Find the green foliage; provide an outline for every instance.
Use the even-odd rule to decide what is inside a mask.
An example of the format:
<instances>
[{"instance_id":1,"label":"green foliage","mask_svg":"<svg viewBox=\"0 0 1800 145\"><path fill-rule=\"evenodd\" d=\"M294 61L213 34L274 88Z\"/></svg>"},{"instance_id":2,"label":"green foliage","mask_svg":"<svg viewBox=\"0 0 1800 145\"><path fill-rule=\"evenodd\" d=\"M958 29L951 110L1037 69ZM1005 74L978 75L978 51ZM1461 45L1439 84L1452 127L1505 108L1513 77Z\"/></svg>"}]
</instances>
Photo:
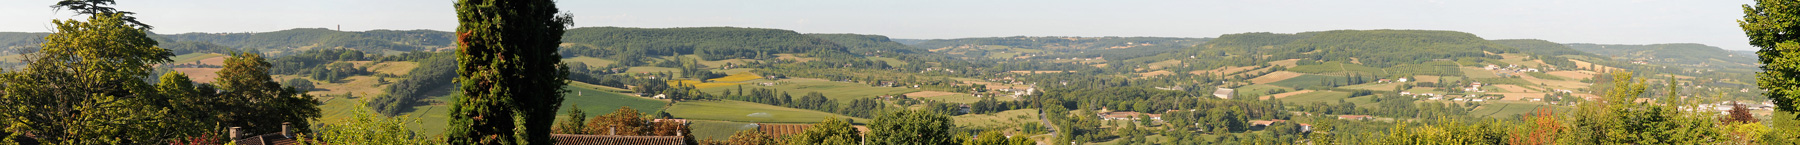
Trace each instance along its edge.
<instances>
[{"instance_id":1,"label":"green foliage","mask_svg":"<svg viewBox=\"0 0 1800 145\"><path fill-rule=\"evenodd\" d=\"M432 97L426 94L450 90L457 85L451 81L456 77L456 60L445 53L440 53L432 57L419 61L419 66L409 71L403 79L385 88L385 95L374 97L367 105L381 114L390 116L412 111L413 106L422 105L420 100Z\"/></svg>"},{"instance_id":2,"label":"green foliage","mask_svg":"<svg viewBox=\"0 0 1800 145\"><path fill-rule=\"evenodd\" d=\"M872 131L869 135L869 144L884 145L908 145L912 144L929 145L934 144L938 145L949 144L956 144L961 142L958 137L954 137L950 129L953 124L948 116L943 114L917 110L909 110L886 113L867 126Z\"/></svg>"},{"instance_id":3,"label":"green foliage","mask_svg":"<svg viewBox=\"0 0 1800 145\"><path fill-rule=\"evenodd\" d=\"M844 47L819 39L787 30L771 29L718 27L653 29L649 28L589 27L569 29L561 40L564 42L590 45L593 47L582 47L563 49L567 55L603 57L617 60L626 65L635 65L649 56L670 56L688 54L696 54L707 60L743 58L772 58L779 53L806 53L821 51L844 54Z\"/></svg>"},{"instance_id":4,"label":"green foliage","mask_svg":"<svg viewBox=\"0 0 1800 145\"><path fill-rule=\"evenodd\" d=\"M797 134L791 135L788 138L787 144L792 145L842 144L858 144L863 142L862 133L853 128L849 122L832 117L828 117L821 122L817 123Z\"/></svg>"},{"instance_id":5,"label":"green foliage","mask_svg":"<svg viewBox=\"0 0 1800 145\"><path fill-rule=\"evenodd\" d=\"M67 20L52 20L56 28L53 34L46 36L41 50L26 57L29 65L21 70L0 73L0 108L0 121L11 131L31 132L41 142L51 144L136 144L159 143L176 135L197 134L194 132L165 132L169 127L193 125L162 120L177 120L168 117L170 104L148 83L144 81L152 70L150 64L168 62L172 55L168 50L156 47L156 42L147 37L146 30L131 26L125 15L111 12L111 8L95 5L108 11L90 15L85 21ZM102 5L110 5L111 1L103 1ZM71 8L82 12L82 8Z\"/></svg>"},{"instance_id":6,"label":"green foliage","mask_svg":"<svg viewBox=\"0 0 1800 145\"><path fill-rule=\"evenodd\" d=\"M1750 44L1759 48L1758 54L1762 71L1757 73L1757 83L1760 88L1768 90L1766 94L1776 105L1777 110L1792 112L1799 111L1800 97L1800 72L1800 60L1790 59L1788 58L1800 58L1800 2L1777 0L1757 0L1756 5L1743 5L1745 15L1738 23L1750 40Z\"/></svg>"},{"instance_id":7,"label":"green foliage","mask_svg":"<svg viewBox=\"0 0 1800 145\"><path fill-rule=\"evenodd\" d=\"M304 79L294 78L281 82L282 85L292 88L299 91L304 92L309 91L315 89L314 83L308 80Z\"/></svg>"},{"instance_id":8,"label":"green foliage","mask_svg":"<svg viewBox=\"0 0 1800 145\"><path fill-rule=\"evenodd\" d=\"M1499 44L1516 48L1521 52L1535 55L1556 56L1567 55L1598 56L1591 53L1586 52L1574 49L1567 45L1557 43L1544 40L1534 39L1504 39L1502 40L1492 40L1492 42Z\"/></svg>"},{"instance_id":9,"label":"green foliage","mask_svg":"<svg viewBox=\"0 0 1800 145\"><path fill-rule=\"evenodd\" d=\"M348 48L368 52L396 52L423 51L450 46L455 37L452 33L428 30L409 30L405 31L387 30L376 30L360 32L351 32L339 31L322 28L298 28L286 30L256 33L191 33L168 35L162 35L170 41L190 41L211 43L230 47L282 50L293 50L297 48L310 47L317 49Z\"/></svg>"},{"instance_id":10,"label":"green foliage","mask_svg":"<svg viewBox=\"0 0 1800 145\"><path fill-rule=\"evenodd\" d=\"M973 139L967 141L962 143L964 145L1033 145L1037 143L1030 140L1029 137L1023 136L1011 137L1003 136L1003 134L999 132L993 131L987 131L981 133Z\"/></svg>"},{"instance_id":11,"label":"green foliage","mask_svg":"<svg viewBox=\"0 0 1800 145\"><path fill-rule=\"evenodd\" d=\"M366 107L358 106L347 111L354 116L341 122L321 124L315 134L301 134L296 136L297 140L307 144L380 144L391 145L414 144L423 145L441 141L430 139L416 133L405 127L406 123L417 121L405 116L395 117L387 117L376 113Z\"/></svg>"},{"instance_id":12,"label":"green foliage","mask_svg":"<svg viewBox=\"0 0 1800 145\"><path fill-rule=\"evenodd\" d=\"M458 15L459 25L457 31L457 82L461 83L463 95L456 98L452 105L446 136L448 144L550 144L555 142L550 136L557 111L561 106L568 74L567 67L563 66L557 49L566 26L571 25L572 15L560 15L554 2L549 0L509 1L487 0L460 0L454 5Z\"/></svg>"}]
</instances>

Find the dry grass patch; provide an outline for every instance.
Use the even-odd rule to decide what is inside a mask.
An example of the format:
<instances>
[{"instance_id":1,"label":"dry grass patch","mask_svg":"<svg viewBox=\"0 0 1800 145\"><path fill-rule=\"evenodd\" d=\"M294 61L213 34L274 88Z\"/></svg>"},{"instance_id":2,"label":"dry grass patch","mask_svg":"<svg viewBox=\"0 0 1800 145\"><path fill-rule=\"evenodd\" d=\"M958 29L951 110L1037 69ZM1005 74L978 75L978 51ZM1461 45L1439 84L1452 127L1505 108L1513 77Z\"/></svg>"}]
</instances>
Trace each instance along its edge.
<instances>
[{"instance_id":1,"label":"dry grass patch","mask_svg":"<svg viewBox=\"0 0 1800 145\"><path fill-rule=\"evenodd\" d=\"M308 94L340 94L349 93L357 96L383 94L386 93L382 90L385 86L378 82L376 77L372 76L353 76L343 79L345 80L331 81L326 81L314 80L316 88L324 91L313 91ZM390 82L395 80L389 80Z\"/></svg>"},{"instance_id":2,"label":"dry grass patch","mask_svg":"<svg viewBox=\"0 0 1800 145\"><path fill-rule=\"evenodd\" d=\"M1164 60L1166 61L1162 61L1148 64L1149 68L1153 70L1165 68L1181 64L1182 61L1178 60Z\"/></svg>"},{"instance_id":3,"label":"dry grass patch","mask_svg":"<svg viewBox=\"0 0 1800 145\"><path fill-rule=\"evenodd\" d=\"M778 60L779 59L789 59L794 60L800 62L806 62L814 60L817 58L800 57L793 54L776 54Z\"/></svg>"},{"instance_id":4,"label":"dry grass patch","mask_svg":"<svg viewBox=\"0 0 1800 145\"><path fill-rule=\"evenodd\" d=\"M403 76L409 73L410 71L418 66L416 62L384 62L371 65L368 67L370 72L392 74L398 76Z\"/></svg>"},{"instance_id":5,"label":"dry grass patch","mask_svg":"<svg viewBox=\"0 0 1800 145\"><path fill-rule=\"evenodd\" d=\"M1522 99L1534 98L1538 98L1540 99L1545 95L1548 93L1486 93L1489 94L1496 94L1504 96L1501 100L1512 101L1518 101Z\"/></svg>"},{"instance_id":6,"label":"dry grass patch","mask_svg":"<svg viewBox=\"0 0 1800 145\"><path fill-rule=\"evenodd\" d=\"M1288 59L1286 60L1272 61L1268 64L1274 65L1288 67L1293 67L1298 66L1296 62L1300 60L1298 59Z\"/></svg>"},{"instance_id":7,"label":"dry grass patch","mask_svg":"<svg viewBox=\"0 0 1800 145\"><path fill-rule=\"evenodd\" d=\"M1518 92L1522 93L1533 92L1534 90L1525 87L1514 85L1507 84L1504 84L1500 85L1492 85L1495 87L1505 90L1509 92ZM1542 91L1537 91L1540 92Z\"/></svg>"},{"instance_id":8,"label":"dry grass patch","mask_svg":"<svg viewBox=\"0 0 1800 145\"><path fill-rule=\"evenodd\" d=\"M199 83L211 83L219 76L215 73L222 68L172 68L172 70L186 74L192 81ZM162 75L160 74L154 74L157 75Z\"/></svg>"},{"instance_id":9,"label":"dry grass patch","mask_svg":"<svg viewBox=\"0 0 1800 145\"><path fill-rule=\"evenodd\" d=\"M1593 77L1593 72L1589 71L1552 71L1546 73L1548 74L1569 79L1572 80L1578 80L1585 79Z\"/></svg>"},{"instance_id":10,"label":"dry grass patch","mask_svg":"<svg viewBox=\"0 0 1800 145\"><path fill-rule=\"evenodd\" d=\"M1303 75L1303 73L1299 73L1286 71L1279 71L1273 72L1262 76L1251 79L1250 80L1252 83L1261 84L1271 83L1289 79Z\"/></svg>"}]
</instances>

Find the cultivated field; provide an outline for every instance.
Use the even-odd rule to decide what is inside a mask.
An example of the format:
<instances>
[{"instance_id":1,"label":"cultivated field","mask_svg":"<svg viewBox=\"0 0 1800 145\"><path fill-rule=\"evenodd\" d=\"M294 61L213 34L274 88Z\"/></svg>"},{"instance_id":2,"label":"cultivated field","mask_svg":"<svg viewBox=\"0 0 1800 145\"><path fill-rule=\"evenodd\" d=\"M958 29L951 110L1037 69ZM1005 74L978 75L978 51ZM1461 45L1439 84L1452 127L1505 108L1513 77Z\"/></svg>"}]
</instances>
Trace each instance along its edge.
<instances>
[{"instance_id":1,"label":"cultivated field","mask_svg":"<svg viewBox=\"0 0 1800 145\"><path fill-rule=\"evenodd\" d=\"M1032 122L1040 122L1038 118L1038 110L1034 109L1020 109L1016 110L1011 110L988 114L972 114L953 116L951 118L956 126L974 128L1010 128L1016 126L1021 123Z\"/></svg>"},{"instance_id":2,"label":"cultivated field","mask_svg":"<svg viewBox=\"0 0 1800 145\"><path fill-rule=\"evenodd\" d=\"M681 102L667 109L670 114L678 118L743 122L778 123L815 123L828 117L847 118L852 118L836 114L811 110L791 108L748 102L724 100L726 101L695 101ZM864 118L853 118L857 123L865 123L872 120Z\"/></svg>"},{"instance_id":3,"label":"cultivated field","mask_svg":"<svg viewBox=\"0 0 1800 145\"><path fill-rule=\"evenodd\" d=\"M747 91L751 89L771 88L788 93L796 98L805 95L809 92L820 92L828 98L835 99L841 103L848 103L854 99L863 98L870 98L882 95L901 94L915 92L920 90L897 87L876 87L865 84L857 83L830 81L818 79L784 79L775 81L776 85L772 86L766 86L751 84L738 85ZM730 89L737 93L737 86L725 85L727 86L709 87L703 87L699 90L709 93L718 94L722 94L725 90Z\"/></svg>"},{"instance_id":4,"label":"cultivated field","mask_svg":"<svg viewBox=\"0 0 1800 145\"><path fill-rule=\"evenodd\" d=\"M1251 82L1257 84L1264 84L1277 82L1300 76L1305 74L1300 73L1284 71L1273 72L1256 78L1250 79Z\"/></svg>"}]
</instances>

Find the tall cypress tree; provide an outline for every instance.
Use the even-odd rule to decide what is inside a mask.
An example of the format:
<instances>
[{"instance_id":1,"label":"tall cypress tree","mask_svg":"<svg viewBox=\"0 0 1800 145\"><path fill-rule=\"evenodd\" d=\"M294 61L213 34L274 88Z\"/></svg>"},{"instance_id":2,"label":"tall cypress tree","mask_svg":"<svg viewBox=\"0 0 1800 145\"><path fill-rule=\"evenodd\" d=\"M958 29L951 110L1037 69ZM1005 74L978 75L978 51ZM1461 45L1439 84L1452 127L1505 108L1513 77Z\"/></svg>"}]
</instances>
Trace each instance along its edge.
<instances>
[{"instance_id":1,"label":"tall cypress tree","mask_svg":"<svg viewBox=\"0 0 1800 145\"><path fill-rule=\"evenodd\" d=\"M567 70L562 64L557 49L566 26L570 25L571 15L559 15L553 0L460 0L454 4L458 17L457 81L461 83L464 95L457 98L452 107L451 118L446 135L449 144L550 144L554 142L550 136L556 110L562 101Z\"/></svg>"}]
</instances>

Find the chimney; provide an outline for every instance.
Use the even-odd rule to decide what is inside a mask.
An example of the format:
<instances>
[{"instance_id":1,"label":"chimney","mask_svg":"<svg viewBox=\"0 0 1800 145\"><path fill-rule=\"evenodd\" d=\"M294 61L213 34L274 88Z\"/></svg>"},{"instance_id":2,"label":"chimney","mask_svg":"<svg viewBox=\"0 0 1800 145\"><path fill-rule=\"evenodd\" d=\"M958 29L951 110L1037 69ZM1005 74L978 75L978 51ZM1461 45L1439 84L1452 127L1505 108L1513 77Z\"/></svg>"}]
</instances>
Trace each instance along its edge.
<instances>
[{"instance_id":1,"label":"chimney","mask_svg":"<svg viewBox=\"0 0 1800 145\"><path fill-rule=\"evenodd\" d=\"M237 139L243 132L242 131L241 127L230 127L228 137L229 138L233 140Z\"/></svg>"},{"instance_id":2,"label":"chimney","mask_svg":"<svg viewBox=\"0 0 1800 145\"><path fill-rule=\"evenodd\" d=\"M292 138L293 136L292 131L290 128L291 123L289 122L283 122L281 126L281 135L288 138Z\"/></svg>"}]
</instances>

